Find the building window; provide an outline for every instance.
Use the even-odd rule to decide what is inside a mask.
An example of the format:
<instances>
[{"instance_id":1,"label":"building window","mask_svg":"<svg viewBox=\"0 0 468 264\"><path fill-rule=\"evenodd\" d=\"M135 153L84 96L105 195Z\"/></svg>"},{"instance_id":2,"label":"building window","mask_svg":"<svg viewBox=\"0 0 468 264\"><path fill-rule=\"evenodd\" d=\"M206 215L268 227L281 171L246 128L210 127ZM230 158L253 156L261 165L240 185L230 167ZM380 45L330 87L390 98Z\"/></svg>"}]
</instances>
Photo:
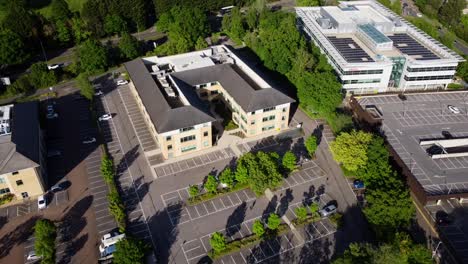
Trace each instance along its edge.
<instances>
[{"instance_id":1,"label":"building window","mask_svg":"<svg viewBox=\"0 0 468 264\"><path fill-rule=\"evenodd\" d=\"M0 189L0 194L10 193L10 189L8 188L2 188L4 189Z\"/></svg>"},{"instance_id":2,"label":"building window","mask_svg":"<svg viewBox=\"0 0 468 264\"><path fill-rule=\"evenodd\" d=\"M255 124L255 120L252 120L251 123L251 125L254 125Z\"/></svg>"},{"instance_id":3,"label":"building window","mask_svg":"<svg viewBox=\"0 0 468 264\"><path fill-rule=\"evenodd\" d=\"M167 136L166 139L167 141L171 141L172 137L171 139L171 136Z\"/></svg>"},{"instance_id":4,"label":"building window","mask_svg":"<svg viewBox=\"0 0 468 264\"><path fill-rule=\"evenodd\" d=\"M21 194L23 198L25 198L29 197L28 193L26 192L22 192Z\"/></svg>"},{"instance_id":5,"label":"building window","mask_svg":"<svg viewBox=\"0 0 468 264\"><path fill-rule=\"evenodd\" d=\"M17 180L16 182L17 186L20 186L24 184L22 180Z\"/></svg>"},{"instance_id":6,"label":"building window","mask_svg":"<svg viewBox=\"0 0 468 264\"><path fill-rule=\"evenodd\" d=\"M209 146L209 144L206 140L203 144L205 147Z\"/></svg>"},{"instance_id":7,"label":"building window","mask_svg":"<svg viewBox=\"0 0 468 264\"><path fill-rule=\"evenodd\" d=\"M219 92L215 90L216 91L211 91L210 93L211 95L215 95L219 93Z\"/></svg>"},{"instance_id":8,"label":"building window","mask_svg":"<svg viewBox=\"0 0 468 264\"><path fill-rule=\"evenodd\" d=\"M273 114L272 116L264 117L263 117L262 121L265 122L270 121L275 119L275 117Z\"/></svg>"},{"instance_id":9,"label":"building window","mask_svg":"<svg viewBox=\"0 0 468 264\"><path fill-rule=\"evenodd\" d=\"M263 109L263 113L264 112L272 111L276 109L276 107L269 107L271 108L267 108Z\"/></svg>"},{"instance_id":10,"label":"building window","mask_svg":"<svg viewBox=\"0 0 468 264\"><path fill-rule=\"evenodd\" d=\"M0 183L6 183L6 180L2 177L0 177Z\"/></svg>"},{"instance_id":11,"label":"building window","mask_svg":"<svg viewBox=\"0 0 468 264\"><path fill-rule=\"evenodd\" d=\"M196 146L192 145L194 146L189 146L181 148L181 152L185 152L190 151L196 149Z\"/></svg>"},{"instance_id":12,"label":"building window","mask_svg":"<svg viewBox=\"0 0 468 264\"><path fill-rule=\"evenodd\" d=\"M20 173L17 171L16 172L12 172L12 175L16 175Z\"/></svg>"},{"instance_id":13,"label":"building window","mask_svg":"<svg viewBox=\"0 0 468 264\"><path fill-rule=\"evenodd\" d=\"M255 115L255 111L254 111L250 113L253 115Z\"/></svg>"},{"instance_id":14,"label":"building window","mask_svg":"<svg viewBox=\"0 0 468 264\"><path fill-rule=\"evenodd\" d=\"M282 111L283 113L287 111L287 108L283 108Z\"/></svg>"},{"instance_id":15,"label":"building window","mask_svg":"<svg viewBox=\"0 0 468 264\"><path fill-rule=\"evenodd\" d=\"M196 129L192 126L193 127L189 127L183 128L178 131L183 132L184 132Z\"/></svg>"},{"instance_id":16,"label":"building window","mask_svg":"<svg viewBox=\"0 0 468 264\"><path fill-rule=\"evenodd\" d=\"M209 83L213 86L213 85L217 85L219 83L215 82L213 82Z\"/></svg>"},{"instance_id":17,"label":"building window","mask_svg":"<svg viewBox=\"0 0 468 264\"><path fill-rule=\"evenodd\" d=\"M247 120L245 116L244 115L240 115L242 120L246 123L247 123Z\"/></svg>"},{"instance_id":18,"label":"building window","mask_svg":"<svg viewBox=\"0 0 468 264\"><path fill-rule=\"evenodd\" d=\"M205 97L209 94L206 92L201 92L200 95L200 97Z\"/></svg>"},{"instance_id":19,"label":"building window","mask_svg":"<svg viewBox=\"0 0 468 264\"><path fill-rule=\"evenodd\" d=\"M206 88L207 86L207 84L202 84L198 87L202 88Z\"/></svg>"},{"instance_id":20,"label":"building window","mask_svg":"<svg viewBox=\"0 0 468 264\"><path fill-rule=\"evenodd\" d=\"M195 140L196 136L195 138L195 135L189 135L191 136L187 136L180 139L181 144L182 143L190 141Z\"/></svg>"},{"instance_id":21,"label":"building window","mask_svg":"<svg viewBox=\"0 0 468 264\"><path fill-rule=\"evenodd\" d=\"M168 147L168 150L172 150L172 145L168 145L167 149Z\"/></svg>"},{"instance_id":22,"label":"building window","mask_svg":"<svg viewBox=\"0 0 468 264\"><path fill-rule=\"evenodd\" d=\"M267 131L275 128L273 127L275 126L270 126L266 127L264 127L263 126L262 131Z\"/></svg>"},{"instance_id":23,"label":"building window","mask_svg":"<svg viewBox=\"0 0 468 264\"><path fill-rule=\"evenodd\" d=\"M207 137L209 133L207 132L209 131L205 131L203 135L205 137Z\"/></svg>"},{"instance_id":24,"label":"building window","mask_svg":"<svg viewBox=\"0 0 468 264\"><path fill-rule=\"evenodd\" d=\"M282 121L285 121L285 116L282 116Z\"/></svg>"}]
</instances>

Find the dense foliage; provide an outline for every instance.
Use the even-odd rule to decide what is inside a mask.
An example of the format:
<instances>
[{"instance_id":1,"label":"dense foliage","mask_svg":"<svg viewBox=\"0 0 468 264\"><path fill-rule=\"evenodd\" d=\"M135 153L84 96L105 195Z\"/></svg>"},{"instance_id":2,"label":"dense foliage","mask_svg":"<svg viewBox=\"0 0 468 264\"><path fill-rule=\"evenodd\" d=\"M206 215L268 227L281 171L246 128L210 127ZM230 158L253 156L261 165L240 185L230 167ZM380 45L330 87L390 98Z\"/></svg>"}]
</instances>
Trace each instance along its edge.
<instances>
[{"instance_id":1,"label":"dense foliage","mask_svg":"<svg viewBox=\"0 0 468 264\"><path fill-rule=\"evenodd\" d=\"M106 69L108 65L108 57L106 49L98 40L92 39L88 39L78 47L77 54L77 59L80 59L74 63L79 63L80 71L87 73L93 73L101 71Z\"/></svg>"},{"instance_id":2,"label":"dense foliage","mask_svg":"<svg viewBox=\"0 0 468 264\"><path fill-rule=\"evenodd\" d=\"M26 53L25 46L21 37L15 32L8 29L4 29L6 30L0 31L0 65L6 65L19 64L24 62L28 58L28 54Z\"/></svg>"},{"instance_id":3,"label":"dense foliage","mask_svg":"<svg viewBox=\"0 0 468 264\"><path fill-rule=\"evenodd\" d=\"M129 237L124 239L123 239L116 243L116 250L113 254L113 263L120 264L125 264L144 263L144 258L145 254L149 249L148 245L142 241L134 238Z\"/></svg>"},{"instance_id":4,"label":"dense foliage","mask_svg":"<svg viewBox=\"0 0 468 264\"><path fill-rule=\"evenodd\" d=\"M31 84L32 85L36 88L44 88L49 87L57 83L57 76L55 75L55 71L48 70L47 65L47 64L43 62L40 62L33 64L30 69L31 69L31 73L29 75L29 80Z\"/></svg>"},{"instance_id":5,"label":"dense foliage","mask_svg":"<svg viewBox=\"0 0 468 264\"><path fill-rule=\"evenodd\" d=\"M41 219L36 222L34 229L34 236L35 238L34 247L36 255L37 255L42 257L41 262L43 264L50 264L55 263L55 239L57 234L56 229L54 223L47 219Z\"/></svg>"},{"instance_id":6,"label":"dense foliage","mask_svg":"<svg viewBox=\"0 0 468 264\"><path fill-rule=\"evenodd\" d=\"M220 233L218 232L216 232L212 234L209 241L212 248L215 252L220 252L226 249L226 240L224 236Z\"/></svg>"},{"instance_id":7,"label":"dense foliage","mask_svg":"<svg viewBox=\"0 0 468 264\"><path fill-rule=\"evenodd\" d=\"M316 151L318 147L317 140L316 136L312 135L306 139L305 144L306 149L310 157L312 157L314 156Z\"/></svg>"},{"instance_id":8,"label":"dense foliage","mask_svg":"<svg viewBox=\"0 0 468 264\"><path fill-rule=\"evenodd\" d=\"M288 151L283 155L282 160L282 167L289 173L295 170L297 161L296 157L294 153L290 151Z\"/></svg>"},{"instance_id":9,"label":"dense foliage","mask_svg":"<svg viewBox=\"0 0 468 264\"><path fill-rule=\"evenodd\" d=\"M80 89L80 92L82 96L91 101L93 99L94 93L94 89L90 81L89 80L88 75L84 73L82 73L78 75L76 79L77 85ZM101 172L104 177L111 175L113 175L111 170L113 169L113 165L112 160L108 159L103 159L102 162L101 168ZM105 178L108 182L112 181L113 179L109 179Z\"/></svg>"},{"instance_id":10,"label":"dense foliage","mask_svg":"<svg viewBox=\"0 0 468 264\"><path fill-rule=\"evenodd\" d=\"M341 163L344 168L350 171L356 171L361 168L367 164L367 150L368 146L372 139L372 135L368 133L361 131L357 131L353 130L351 133L343 132L338 136L337 136L335 141L331 142L330 149L332 153L335 160L339 163Z\"/></svg>"}]
</instances>

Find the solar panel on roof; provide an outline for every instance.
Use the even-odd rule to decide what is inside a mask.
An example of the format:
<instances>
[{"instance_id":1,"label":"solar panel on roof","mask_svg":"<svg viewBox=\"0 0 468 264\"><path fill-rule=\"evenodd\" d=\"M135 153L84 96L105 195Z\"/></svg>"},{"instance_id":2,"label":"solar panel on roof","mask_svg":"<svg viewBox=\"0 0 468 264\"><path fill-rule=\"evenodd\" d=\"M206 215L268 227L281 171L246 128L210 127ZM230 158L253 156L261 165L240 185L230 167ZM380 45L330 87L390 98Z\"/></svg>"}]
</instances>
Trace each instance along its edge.
<instances>
[{"instance_id":1,"label":"solar panel on roof","mask_svg":"<svg viewBox=\"0 0 468 264\"><path fill-rule=\"evenodd\" d=\"M373 62L374 60L351 38L337 38L333 36L327 38L329 39L329 40L338 51L345 59L348 62Z\"/></svg>"},{"instance_id":2,"label":"solar panel on roof","mask_svg":"<svg viewBox=\"0 0 468 264\"><path fill-rule=\"evenodd\" d=\"M406 34L402 33L398 33L400 34L395 34L387 37L392 40L394 44L393 45L401 52L407 55L421 55L422 57L415 59L418 60L424 60L435 59L439 58L438 56L418 42L410 36ZM407 44L405 45L400 45L402 44Z\"/></svg>"}]
</instances>

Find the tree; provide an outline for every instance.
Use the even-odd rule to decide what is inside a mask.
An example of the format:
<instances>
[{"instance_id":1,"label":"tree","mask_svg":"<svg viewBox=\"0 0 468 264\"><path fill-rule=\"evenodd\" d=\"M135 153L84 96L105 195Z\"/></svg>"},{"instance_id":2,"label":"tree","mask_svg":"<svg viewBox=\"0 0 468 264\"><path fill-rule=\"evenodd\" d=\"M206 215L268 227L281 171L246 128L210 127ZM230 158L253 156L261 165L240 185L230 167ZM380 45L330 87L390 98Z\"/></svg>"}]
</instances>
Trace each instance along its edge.
<instances>
[{"instance_id":1,"label":"tree","mask_svg":"<svg viewBox=\"0 0 468 264\"><path fill-rule=\"evenodd\" d=\"M80 89L80 91L81 95L91 101L93 99L94 93L94 89L88 78L88 76L86 73L82 73L78 75L76 79L78 86Z\"/></svg>"},{"instance_id":2,"label":"tree","mask_svg":"<svg viewBox=\"0 0 468 264\"><path fill-rule=\"evenodd\" d=\"M314 204L313 202L310 206L309 204L309 210L310 210L312 215L314 216L318 214L319 209L319 205L318 204L314 202Z\"/></svg>"},{"instance_id":3,"label":"tree","mask_svg":"<svg viewBox=\"0 0 468 264\"><path fill-rule=\"evenodd\" d=\"M229 187L227 188L232 188L232 187L234 184L235 177L233 173L230 168L225 168L227 169L223 170L219 176L219 181L222 183L227 185Z\"/></svg>"},{"instance_id":4,"label":"tree","mask_svg":"<svg viewBox=\"0 0 468 264\"><path fill-rule=\"evenodd\" d=\"M210 193L216 193L217 191L218 183L216 179L213 175L208 175L207 179L204 185L204 188Z\"/></svg>"},{"instance_id":5,"label":"tree","mask_svg":"<svg viewBox=\"0 0 468 264\"><path fill-rule=\"evenodd\" d=\"M258 219L254 221L253 226L253 232L256 236L260 238L261 237L265 234L265 231L264 224Z\"/></svg>"},{"instance_id":6,"label":"tree","mask_svg":"<svg viewBox=\"0 0 468 264\"><path fill-rule=\"evenodd\" d=\"M57 20L55 24L56 32L56 39L61 43L66 45L67 44L71 42L72 38L72 34L71 30L66 23L62 20Z\"/></svg>"},{"instance_id":7,"label":"tree","mask_svg":"<svg viewBox=\"0 0 468 264\"><path fill-rule=\"evenodd\" d=\"M295 208L295 213L297 217L297 219L301 222L305 221L307 217L308 214L307 209L306 207L302 206Z\"/></svg>"},{"instance_id":8,"label":"tree","mask_svg":"<svg viewBox=\"0 0 468 264\"><path fill-rule=\"evenodd\" d=\"M6 30L0 31L0 65L7 65L20 64L28 59L28 55L25 51L24 44L20 36L16 33L8 29L4 29Z\"/></svg>"},{"instance_id":9,"label":"tree","mask_svg":"<svg viewBox=\"0 0 468 264\"><path fill-rule=\"evenodd\" d=\"M51 5L50 3L51 12L53 19L58 20L64 21L68 19L71 15L68 4L65 0L52 0Z\"/></svg>"},{"instance_id":10,"label":"tree","mask_svg":"<svg viewBox=\"0 0 468 264\"><path fill-rule=\"evenodd\" d=\"M237 182L241 184L245 184L248 183L248 171L246 167L243 164L239 163L238 164L234 175Z\"/></svg>"},{"instance_id":11,"label":"tree","mask_svg":"<svg viewBox=\"0 0 468 264\"><path fill-rule=\"evenodd\" d=\"M11 96L17 95L23 93L29 93L34 91L35 90L33 86L31 84L28 76L26 75L22 75L15 81L10 85L7 88L7 93L10 97Z\"/></svg>"},{"instance_id":12,"label":"tree","mask_svg":"<svg viewBox=\"0 0 468 264\"><path fill-rule=\"evenodd\" d=\"M57 83L57 76L56 76L54 71L48 70L47 65L45 62L40 62L33 64L31 67L31 72L29 76L29 80L31 84L37 88L43 88L51 86Z\"/></svg>"},{"instance_id":13,"label":"tree","mask_svg":"<svg viewBox=\"0 0 468 264\"><path fill-rule=\"evenodd\" d=\"M92 73L103 70L108 67L108 61L106 48L102 46L100 42L94 39L89 39L79 46L77 50L78 56L80 60L80 67L82 71L88 73Z\"/></svg>"},{"instance_id":14,"label":"tree","mask_svg":"<svg viewBox=\"0 0 468 264\"><path fill-rule=\"evenodd\" d=\"M199 37L196 42L195 46L195 50L200 50L204 49L208 47L207 43L203 37Z\"/></svg>"},{"instance_id":15,"label":"tree","mask_svg":"<svg viewBox=\"0 0 468 264\"><path fill-rule=\"evenodd\" d=\"M35 24L35 20L32 13L28 8L25 0L11 0L7 1L6 0L6 4L4 8L5 12L2 20L1 21L1 28L10 30L14 32L24 39L28 38L32 35Z\"/></svg>"},{"instance_id":16,"label":"tree","mask_svg":"<svg viewBox=\"0 0 468 264\"><path fill-rule=\"evenodd\" d=\"M116 250L113 254L113 263L120 264L144 263L144 259L145 253L151 248L147 244L140 240L133 238L128 237L123 239L116 243Z\"/></svg>"},{"instance_id":17,"label":"tree","mask_svg":"<svg viewBox=\"0 0 468 264\"><path fill-rule=\"evenodd\" d=\"M101 162L100 170L102 175L104 179L107 184L111 184L114 182L115 174L115 170L113 160L107 155L103 155ZM82 78L83 75L81 75L77 78ZM87 77L86 80L87 82Z\"/></svg>"},{"instance_id":18,"label":"tree","mask_svg":"<svg viewBox=\"0 0 468 264\"><path fill-rule=\"evenodd\" d=\"M107 196L107 197L109 204L109 211L114 217L121 233L124 233L126 229L126 219L125 206L115 186L116 185L110 185L111 189Z\"/></svg>"},{"instance_id":19,"label":"tree","mask_svg":"<svg viewBox=\"0 0 468 264\"><path fill-rule=\"evenodd\" d=\"M274 213L270 213L270 216L269 214L267 225L270 230L274 231L278 229L281 223L281 219L278 215Z\"/></svg>"},{"instance_id":20,"label":"tree","mask_svg":"<svg viewBox=\"0 0 468 264\"><path fill-rule=\"evenodd\" d=\"M139 48L139 44L137 39L127 32L123 33L118 45L121 53L125 59L133 59L139 56L140 53Z\"/></svg>"},{"instance_id":21,"label":"tree","mask_svg":"<svg viewBox=\"0 0 468 264\"><path fill-rule=\"evenodd\" d=\"M246 18L246 22L249 30L253 30L257 27L258 23L258 17L257 10L251 6L248 10Z\"/></svg>"},{"instance_id":22,"label":"tree","mask_svg":"<svg viewBox=\"0 0 468 264\"><path fill-rule=\"evenodd\" d=\"M74 17L71 20L71 26L74 39L75 43L79 44L80 43L81 43L87 39L91 36L91 32L87 30L86 23L82 20L80 18Z\"/></svg>"},{"instance_id":23,"label":"tree","mask_svg":"<svg viewBox=\"0 0 468 264\"><path fill-rule=\"evenodd\" d=\"M279 169L278 163L274 156L268 154L262 151L260 151L255 154L248 153L243 156L246 166L248 170L250 188L256 193L259 194L263 193L267 188L275 188L281 185L283 179Z\"/></svg>"},{"instance_id":24,"label":"tree","mask_svg":"<svg viewBox=\"0 0 468 264\"><path fill-rule=\"evenodd\" d=\"M317 140L316 136L312 135L306 139L305 144L306 149L310 157L312 157L314 156L318 146L317 141Z\"/></svg>"},{"instance_id":25,"label":"tree","mask_svg":"<svg viewBox=\"0 0 468 264\"><path fill-rule=\"evenodd\" d=\"M56 228L54 224L50 220L46 219L41 219L36 222L34 229L35 243L34 241L35 252L37 256L42 256L41 263L55 263L55 248Z\"/></svg>"},{"instance_id":26,"label":"tree","mask_svg":"<svg viewBox=\"0 0 468 264\"><path fill-rule=\"evenodd\" d=\"M104 28L105 31L108 35L119 34L122 32L126 32L127 30L127 26L125 20L123 20L121 16L115 15L109 15L105 17Z\"/></svg>"},{"instance_id":27,"label":"tree","mask_svg":"<svg viewBox=\"0 0 468 264\"><path fill-rule=\"evenodd\" d=\"M466 82L468 82L468 61L464 61L466 62L459 63L457 68L457 72L456 74Z\"/></svg>"},{"instance_id":28,"label":"tree","mask_svg":"<svg viewBox=\"0 0 468 264\"><path fill-rule=\"evenodd\" d=\"M221 252L226 249L226 242L225 238L221 233L217 232L216 232L212 234L210 238L210 244L214 251L215 252Z\"/></svg>"},{"instance_id":29,"label":"tree","mask_svg":"<svg viewBox=\"0 0 468 264\"><path fill-rule=\"evenodd\" d=\"M456 26L458 22L459 23L462 16L462 11L465 7L466 5L466 1L462 0L453 0L445 2L444 3L441 7L439 13L439 21L443 22L444 23L450 27Z\"/></svg>"},{"instance_id":30,"label":"tree","mask_svg":"<svg viewBox=\"0 0 468 264\"><path fill-rule=\"evenodd\" d=\"M296 156L290 151L288 151L283 155L282 160L282 166L289 172L291 172L295 170L296 166Z\"/></svg>"},{"instance_id":31,"label":"tree","mask_svg":"<svg viewBox=\"0 0 468 264\"><path fill-rule=\"evenodd\" d=\"M190 185L188 190L190 197L193 197L191 198L198 196L199 194L199 187L196 185Z\"/></svg>"},{"instance_id":32,"label":"tree","mask_svg":"<svg viewBox=\"0 0 468 264\"><path fill-rule=\"evenodd\" d=\"M330 144L330 148L333 156L336 161L342 164L344 168L350 171L354 172L363 167L367 164L368 157L367 156L367 150L368 146L372 139L372 134L361 131L357 131L353 130L351 133L343 132Z\"/></svg>"},{"instance_id":33,"label":"tree","mask_svg":"<svg viewBox=\"0 0 468 264\"><path fill-rule=\"evenodd\" d=\"M223 30L229 34L234 40L239 41L243 38L245 34L245 30L243 24L243 20L242 15L239 8L235 7L236 8L233 8L230 15L225 15L222 21L222 26Z\"/></svg>"}]
</instances>

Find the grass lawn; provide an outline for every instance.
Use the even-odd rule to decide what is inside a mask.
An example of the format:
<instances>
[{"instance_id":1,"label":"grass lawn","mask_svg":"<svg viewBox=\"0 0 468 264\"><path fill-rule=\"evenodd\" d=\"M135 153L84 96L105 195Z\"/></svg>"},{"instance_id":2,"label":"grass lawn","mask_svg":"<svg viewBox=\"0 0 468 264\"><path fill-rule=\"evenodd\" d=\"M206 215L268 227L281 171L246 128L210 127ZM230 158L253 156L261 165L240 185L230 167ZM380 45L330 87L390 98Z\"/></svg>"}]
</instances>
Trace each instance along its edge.
<instances>
[{"instance_id":1,"label":"grass lawn","mask_svg":"<svg viewBox=\"0 0 468 264\"><path fill-rule=\"evenodd\" d=\"M69 6L69 9L73 12L80 12L82 7L87 0L66 0ZM50 6L49 4L48 6L46 6L37 10L38 12L44 16L44 17L49 18L51 17L52 13ZM0 16L1 18L1 14L0 12Z\"/></svg>"}]
</instances>

